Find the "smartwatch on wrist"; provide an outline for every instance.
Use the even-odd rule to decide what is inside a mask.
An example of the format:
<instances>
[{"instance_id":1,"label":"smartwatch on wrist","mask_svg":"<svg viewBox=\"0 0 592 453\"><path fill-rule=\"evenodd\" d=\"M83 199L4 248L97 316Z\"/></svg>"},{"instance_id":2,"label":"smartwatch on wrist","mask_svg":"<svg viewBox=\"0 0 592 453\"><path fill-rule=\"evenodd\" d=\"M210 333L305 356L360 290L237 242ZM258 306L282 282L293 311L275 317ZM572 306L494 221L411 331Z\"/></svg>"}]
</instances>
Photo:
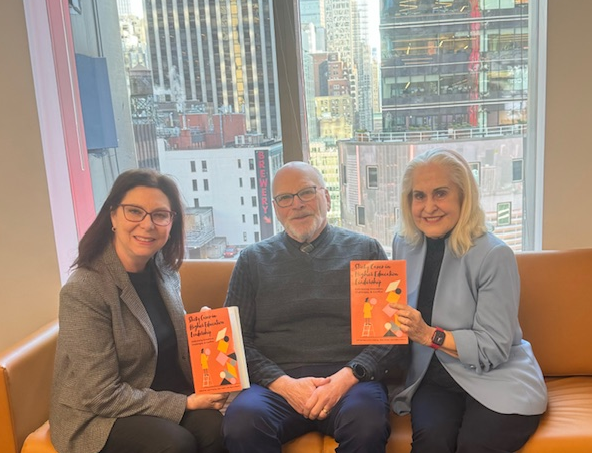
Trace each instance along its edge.
<instances>
[{"instance_id":1,"label":"smartwatch on wrist","mask_svg":"<svg viewBox=\"0 0 592 453\"><path fill-rule=\"evenodd\" d=\"M443 344L445 340L446 336L444 330L438 327L435 327L436 330L434 332L432 336L431 341L430 347L436 350L440 348Z\"/></svg>"},{"instance_id":2,"label":"smartwatch on wrist","mask_svg":"<svg viewBox=\"0 0 592 453\"><path fill-rule=\"evenodd\" d=\"M367 371L363 365L355 362L347 366L352 370L353 375L361 382L369 380L368 372Z\"/></svg>"}]
</instances>

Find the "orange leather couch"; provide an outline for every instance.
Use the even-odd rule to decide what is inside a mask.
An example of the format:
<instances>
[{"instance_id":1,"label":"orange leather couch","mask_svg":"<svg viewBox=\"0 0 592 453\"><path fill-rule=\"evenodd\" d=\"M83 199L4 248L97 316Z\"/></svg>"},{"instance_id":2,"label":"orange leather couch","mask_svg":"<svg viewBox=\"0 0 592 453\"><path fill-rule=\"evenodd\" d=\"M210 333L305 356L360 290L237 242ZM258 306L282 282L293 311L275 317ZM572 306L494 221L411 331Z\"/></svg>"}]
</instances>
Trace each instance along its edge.
<instances>
[{"instance_id":1,"label":"orange leather couch","mask_svg":"<svg viewBox=\"0 0 592 453\"><path fill-rule=\"evenodd\" d=\"M538 430L519 453L592 453L592 346L590 342L592 315L592 249L581 250L532 252L517 254L522 283L520 316L525 338L531 342L547 380L549 392L549 406ZM58 329L57 322L52 322L0 355L0 453L56 453L49 440L48 412L50 387L56 338ZM233 264L232 260L187 261L181 269L183 298L188 312L197 311L204 305L219 307L223 302ZM283 453L333 453L337 445L332 438L315 433L310 433L284 445ZM409 416L401 417L392 414L392 432L387 448L387 453L409 453L411 437Z\"/></svg>"}]
</instances>

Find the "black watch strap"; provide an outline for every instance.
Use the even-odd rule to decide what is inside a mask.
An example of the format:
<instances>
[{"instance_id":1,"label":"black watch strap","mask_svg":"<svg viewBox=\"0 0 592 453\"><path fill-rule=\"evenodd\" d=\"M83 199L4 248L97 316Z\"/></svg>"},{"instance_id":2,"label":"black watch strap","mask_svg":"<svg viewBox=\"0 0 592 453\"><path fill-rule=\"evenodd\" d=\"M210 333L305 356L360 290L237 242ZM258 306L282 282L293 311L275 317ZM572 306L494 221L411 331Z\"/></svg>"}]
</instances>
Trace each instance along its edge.
<instances>
[{"instance_id":1,"label":"black watch strap","mask_svg":"<svg viewBox=\"0 0 592 453\"><path fill-rule=\"evenodd\" d=\"M352 372L354 376L355 377L361 382L370 380L369 374L364 366L358 363L353 363L347 366L352 369Z\"/></svg>"}]
</instances>

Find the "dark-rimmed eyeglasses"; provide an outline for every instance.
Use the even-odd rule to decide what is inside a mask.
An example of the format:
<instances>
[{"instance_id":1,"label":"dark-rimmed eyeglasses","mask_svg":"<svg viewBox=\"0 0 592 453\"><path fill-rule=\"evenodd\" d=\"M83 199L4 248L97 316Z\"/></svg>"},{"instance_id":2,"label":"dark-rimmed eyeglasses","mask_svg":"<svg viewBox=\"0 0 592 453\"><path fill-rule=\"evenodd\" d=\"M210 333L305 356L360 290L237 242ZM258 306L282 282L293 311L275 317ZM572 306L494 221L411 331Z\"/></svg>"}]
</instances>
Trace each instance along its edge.
<instances>
[{"instance_id":1,"label":"dark-rimmed eyeglasses","mask_svg":"<svg viewBox=\"0 0 592 453\"><path fill-rule=\"evenodd\" d=\"M313 200L317 192L317 186L312 186L303 189L296 193L288 193L280 194L273 198L276 204L280 207L288 207L292 205L296 195L302 202L307 202ZM325 189L323 188L319 188L320 190Z\"/></svg>"},{"instance_id":2,"label":"dark-rimmed eyeglasses","mask_svg":"<svg viewBox=\"0 0 592 453\"><path fill-rule=\"evenodd\" d=\"M142 222L146 216L149 215L153 223L158 226L168 226L173 220L176 214L174 211L162 210L157 210L149 212L142 208L134 205L126 204L117 205L122 208L124 216L130 222Z\"/></svg>"}]
</instances>

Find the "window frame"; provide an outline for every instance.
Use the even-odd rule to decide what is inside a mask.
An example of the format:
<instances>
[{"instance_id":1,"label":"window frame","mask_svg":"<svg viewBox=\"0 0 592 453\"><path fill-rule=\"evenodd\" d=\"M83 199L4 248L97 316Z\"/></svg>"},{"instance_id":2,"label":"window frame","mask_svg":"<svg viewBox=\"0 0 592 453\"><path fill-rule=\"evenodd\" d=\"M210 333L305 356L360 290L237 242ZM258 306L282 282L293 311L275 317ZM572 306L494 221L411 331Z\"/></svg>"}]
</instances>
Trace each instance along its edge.
<instances>
[{"instance_id":1,"label":"window frame","mask_svg":"<svg viewBox=\"0 0 592 453\"><path fill-rule=\"evenodd\" d=\"M378 183L379 175L379 170L378 165L367 165L366 168L366 187L369 189L373 189L378 190L379 188L379 181ZM371 173L374 173L374 176L371 176Z\"/></svg>"},{"instance_id":2,"label":"window frame","mask_svg":"<svg viewBox=\"0 0 592 453\"><path fill-rule=\"evenodd\" d=\"M58 2L48 1L41 3L35 0L23 0L32 71L47 180L61 282L66 283L79 241L96 216L82 117L82 112L75 69L73 41L68 3L64 0Z\"/></svg>"}]
</instances>

